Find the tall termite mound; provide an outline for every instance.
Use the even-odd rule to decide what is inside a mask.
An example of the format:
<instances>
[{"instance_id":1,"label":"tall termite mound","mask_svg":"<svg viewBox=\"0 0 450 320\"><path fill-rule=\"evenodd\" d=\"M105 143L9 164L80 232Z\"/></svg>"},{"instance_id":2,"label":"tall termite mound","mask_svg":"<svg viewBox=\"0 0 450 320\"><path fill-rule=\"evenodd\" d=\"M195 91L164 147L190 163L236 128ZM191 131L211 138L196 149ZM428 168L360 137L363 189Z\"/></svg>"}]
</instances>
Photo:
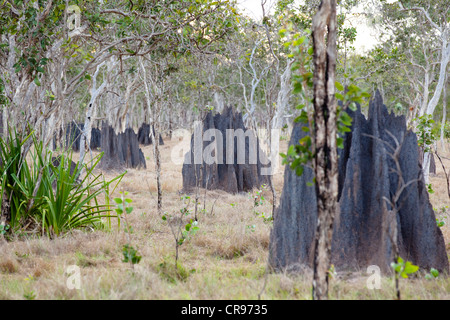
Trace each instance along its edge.
<instances>
[{"instance_id":1,"label":"tall termite mound","mask_svg":"<svg viewBox=\"0 0 450 320\"><path fill-rule=\"evenodd\" d=\"M147 145L151 145L153 143L152 138L152 134L153 132L153 136L155 136L155 133L154 126L152 126L152 132L150 131L150 125L145 123L142 123L141 127L139 127L138 132L138 139L139 143L145 146ZM162 138L161 134L158 134L159 138L159 145L164 145L164 142Z\"/></svg>"},{"instance_id":2,"label":"tall termite mound","mask_svg":"<svg viewBox=\"0 0 450 320\"><path fill-rule=\"evenodd\" d=\"M220 189L232 193L248 191L259 187L263 184L268 183L268 177L265 169L269 172L268 168L270 164L265 154L261 151L259 139L253 130L247 130L244 124L241 113L234 111L232 107L226 107L223 112L214 115L211 111L207 113L202 123L202 128L197 128L191 138L191 149L185 156L182 172L183 180L183 189L188 190L197 186L197 180L199 187L209 189Z\"/></svg>"},{"instance_id":3,"label":"tall termite mound","mask_svg":"<svg viewBox=\"0 0 450 320\"><path fill-rule=\"evenodd\" d=\"M139 147L139 143L136 134L132 128L127 128L123 133L116 134L114 130L107 122L103 122L101 132L101 149L104 153L100 165L103 169L116 169L124 167L129 168L146 168L146 163L144 155L142 151Z\"/></svg>"},{"instance_id":4,"label":"tall termite mound","mask_svg":"<svg viewBox=\"0 0 450 320\"><path fill-rule=\"evenodd\" d=\"M378 92L370 103L367 120L360 110L349 112L353 119L351 131L344 136L344 148L339 150L339 175L338 208L333 229L332 250L332 262L337 270L364 270L370 265L377 265L385 272L391 272L390 264L393 260L393 247L389 233L396 229L400 256L426 270L433 268L448 272L449 266L443 235L437 224L422 173L416 134L406 128L405 117L389 114ZM312 267L314 250L313 246L317 220L316 192L314 186L309 186L314 177L312 168L306 167L302 176L298 176L287 166L284 175L284 184L279 206L275 215L274 224L271 235L269 261L271 267L276 270L302 270L304 266ZM290 144L295 144L307 134L302 129L302 124L296 124L292 134ZM396 204L398 211L397 216L392 219L392 207L389 201L400 188L404 189ZM397 157L393 155L397 142L402 146ZM400 174L404 182L399 184ZM402 170L397 171L397 162Z\"/></svg>"}]
</instances>

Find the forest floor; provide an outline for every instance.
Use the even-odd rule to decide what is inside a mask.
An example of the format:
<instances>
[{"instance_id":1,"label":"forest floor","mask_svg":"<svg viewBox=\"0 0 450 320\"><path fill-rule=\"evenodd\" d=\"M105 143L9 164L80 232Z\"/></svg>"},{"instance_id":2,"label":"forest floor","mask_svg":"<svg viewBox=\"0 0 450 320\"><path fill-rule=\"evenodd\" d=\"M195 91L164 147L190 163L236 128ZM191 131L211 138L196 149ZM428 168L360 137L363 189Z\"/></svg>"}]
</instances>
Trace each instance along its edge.
<instances>
[{"instance_id":1,"label":"forest floor","mask_svg":"<svg viewBox=\"0 0 450 320\"><path fill-rule=\"evenodd\" d=\"M156 210L156 179L152 146L142 148L148 163L146 170L129 170L111 197L119 197L119 191L127 191L134 209L127 219L134 232L128 234L123 231L124 221L119 228L115 219L111 231L75 231L55 239L38 238L0 243L0 299L233 299L311 299L312 273L308 271L301 275L266 272L271 224L265 221L258 212L270 216L272 212L271 193L267 190L263 191L266 200L262 206L254 207L252 197L248 194L231 195L220 191L200 191L197 233L179 247L179 267L175 269L175 240L168 223L159 216ZM380 290L370 290L366 284L370 275L364 269L359 272L334 274L330 283L330 299L395 299L394 281L391 277L382 277ZM161 146L162 166L163 212L176 213L185 206L182 198L182 165L172 163L171 154L174 147L180 145L177 137ZM422 274L408 279L401 279L400 284L403 299L450 299L450 278L440 275L437 279L427 280ZM442 167L437 160L437 174L431 177L432 186L435 192L429 196L440 220L445 219L446 225L442 228L448 253L450 253L450 236L449 199ZM127 242L131 244L142 258L139 264L124 263L122 249ZM274 180L278 198L282 191L284 167L279 169ZM78 265L80 278L79 288L72 289L71 285L77 284L70 268ZM450 152L444 154L446 168L450 170ZM105 172L107 178L113 178L119 172ZM189 210L194 211L194 198L192 193ZM283 141L282 148L286 148L287 142Z\"/></svg>"}]
</instances>

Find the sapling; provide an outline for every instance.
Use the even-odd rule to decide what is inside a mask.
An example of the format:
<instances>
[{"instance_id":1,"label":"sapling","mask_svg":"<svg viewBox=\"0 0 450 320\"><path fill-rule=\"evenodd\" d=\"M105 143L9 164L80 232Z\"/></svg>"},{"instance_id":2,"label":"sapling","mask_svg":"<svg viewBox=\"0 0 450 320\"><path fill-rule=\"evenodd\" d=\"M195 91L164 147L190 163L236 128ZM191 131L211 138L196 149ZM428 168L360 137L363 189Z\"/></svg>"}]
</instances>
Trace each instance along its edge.
<instances>
[{"instance_id":1,"label":"sapling","mask_svg":"<svg viewBox=\"0 0 450 320\"><path fill-rule=\"evenodd\" d=\"M179 247L187 240L191 237L196 234L199 229L197 220L189 219L189 223L185 223L183 218L191 214L189 207L191 200L189 196L185 195L180 198L184 201L185 206L179 210L179 212L174 214L164 213L162 217L162 221L167 221L173 235L175 243L175 270L177 270L179 254Z\"/></svg>"},{"instance_id":2,"label":"sapling","mask_svg":"<svg viewBox=\"0 0 450 320\"><path fill-rule=\"evenodd\" d=\"M249 192L249 196L253 201L253 205L254 209L253 210L255 214L256 215L261 217L265 223L269 223L269 222L273 221L273 215L271 216L266 216L265 212L260 212L256 210L256 207L264 205L265 201L265 197L263 196L263 192L266 188L267 190L267 185L263 184L260 189L256 190L253 194Z\"/></svg>"},{"instance_id":3,"label":"sapling","mask_svg":"<svg viewBox=\"0 0 450 320\"><path fill-rule=\"evenodd\" d=\"M129 262L132 266L140 262L142 257L138 255L137 251L131 244L131 239L130 234L133 233L133 228L129 224L127 220L127 214L129 214L133 211L133 207L129 205L132 201L132 199L123 197L128 195L128 192L119 192L122 196L119 198L113 198L116 203L116 208L115 210L118 216L118 220L120 221L120 218L123 217L125 224L124 231L127 236L128 243L123 246L122 252L124 257L123 262L127 263Z\"/></svg>"},{"instance_id":4,"label":"sapling","mask_svg":"<svg viewBox=\"0 0 450 320\"><path fill-rule=\"evenodd\" d=\"M419 267L415 265L414 265L409 261L404 261L399 255L397 261L398 262L392 262L391 265L395 273L395 278L397 295L397 299L400 300L400 296L399 281L400 277L404 278L408 278L408 275L412 274L418 271Z\"/></svg>"}]
</instances>

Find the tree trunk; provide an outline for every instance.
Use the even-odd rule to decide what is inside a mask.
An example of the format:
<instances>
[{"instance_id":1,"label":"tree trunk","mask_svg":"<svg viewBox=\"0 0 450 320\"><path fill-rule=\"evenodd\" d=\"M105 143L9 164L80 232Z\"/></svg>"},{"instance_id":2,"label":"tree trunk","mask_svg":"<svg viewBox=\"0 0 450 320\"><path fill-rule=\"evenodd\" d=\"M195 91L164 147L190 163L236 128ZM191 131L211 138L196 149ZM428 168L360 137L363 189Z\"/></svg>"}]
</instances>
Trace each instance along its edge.
<instances>
[{"instance_id":1,"label":"tree trunk","mask_svg":"<svg viewBox=\"0 0 450 320\"><path fill-rule=\"evenodd\" d=\"M286 111L286 107L288 106L291 92L291 69L293 61L292 59L288 59L285 71L283 73L280 78L280 89L278 93L275 114L272 121L272 128L281 129L283 125L284 115Z\"/></svg>"},{"instance_id":2,"label":"tree trunk","mask_svg":"<svg viewBox=\"0 0 450 320\"><path fill-rule=\"evenodd\" d=\"M338 181L336 138L337 132L335 89L336 52L336 0L323 0L318 11L313 19L312 30L314 53L314 134L315 156L313 161L315 174L315 185L317 197L317 211L318 219L315 237L314 273L313 282L313 300L328 299L328 278L331 261L331 245L334 215L337 207ZM328 28L327 43L325 45L325 35Z\"/></svg>"},{"instance_id":3,"label":"tree trunk","mask_svg":"<svg viewBox=\"0 0 450 320\"><path fill-rule=\"evenodd\" d=\"M450 46L444 36L441 53L441 58L439 76L438 82L434 93L432 98L428 104L427 109L427 114L433 114L436 107L440 99L441 94L445 83L447 66L450 59Z\"/></svg>"},{"instance_id":4,"label":"tree trunk","mask_svg":"<svg viewBox=\"0 0 450 320\"><path fill-rule=\"evenodd\" d=\"M90 145L92 122L92 115L94 114L95 102L98 96L102 93L105 88L107 83L106 78L103 82L100 87L97 87L97 77L100 71L100 70L104 63L99 64L96 69L96 70L92 78L92 87L90 91L91 98L86 112L86 116L85 120L82 134L80 138L80 152L79 167L82 168L86 151L90 149L89 143Z\"/></svg>"},{"instance_id":5,"label":"tree trunk","mask_svg":"<svg viewBox=\"0 0 450 320\"><path fill-rule=\"evenodd\" d=\"M157 187L157 210L159 215L162 215L162 196L161 173L161 157L159 148L160 142L159 138L160 136L160 122L157 118L156 124L152 122L150 133L151 131L151 137L153 141L154 150L155 164L156 173ZM155 113L153 118L157 117ZM151 129L154 128L154 130Z\"/></svg>"},{"instance_id":6,"label":"tree trunk","mask_svg":"<svg viewBox=\"0 0 450 320\"><path fill-rule=\"evenodd\" d=\"M143 80L145 91L145 95L147 103L148 113L149 117L151 118L150 123L150 136L153 142L153 150L155 161L156 178L157 186L157 210L159 215L163 214L162 213L162 197L161 174L161 157L159 147L159 140L161 129L159 116L161 112L161 106L160 108L161 101L157 101L157 99L153 99L154 105L152 109L151 104L152 100L150 87L148 81L146 69L141 58L140 60L140 64L143 75Z\"/></svg>"},{"instance_id":7,"label":"tree trunk","mask_svg":"<svg viewBox=\"0 0 450 320\"><path fill-rule=\"evenodd\" d=\"M428 104L427 108L426 113L432 116L439 100L445 84L446 75L446 71L447 65L450 59L450 45L448 45L446 40L444 36L442 47L440 67L439 78L435 91L432 98ZM425 154L424 152L423 168L423 172L426 184L430 183L429 182L429 173L430 155L427 151Z\"/></svg>"},{"instance_id":8,"label":"tree trunk","mask_svg":"<svg viewBox=\"0 0 450 320\"><path fill-rule=\"evenodd\" d=\"M446 118L446 113L447 91L447 77L446 77L444 86L443 91L443 114L442 118L441 127L440 138L442 151L446 152L445 143L445 137L444 137Z\"/></svg>"}]
</instances>

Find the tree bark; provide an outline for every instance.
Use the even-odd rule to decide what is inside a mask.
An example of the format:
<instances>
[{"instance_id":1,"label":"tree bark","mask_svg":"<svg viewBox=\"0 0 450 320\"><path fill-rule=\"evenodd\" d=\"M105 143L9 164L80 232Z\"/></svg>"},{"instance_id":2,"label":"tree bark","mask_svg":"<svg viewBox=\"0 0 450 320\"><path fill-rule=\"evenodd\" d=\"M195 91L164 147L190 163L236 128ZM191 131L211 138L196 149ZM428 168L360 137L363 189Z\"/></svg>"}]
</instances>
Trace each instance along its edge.
<instances>
[{"instance_id":1,"label":"tree bark","mask_svg":"<svg viewBox=\"0 0 450 320\"><path fill-rule=\"evenodd\" d=\"M79 165L81 169L84 162L86 151L90 149L90 145L92 117L94 113L95 103L98 96L102 93L106 86L107 81L105 79L99 87L97 87L97 77L100 71L100 70L104 63L98 65L94 74L92 78L92 86L90 92L91 97L87 109L86 114L83 131L80 140L80 154Z\"/></svg>"},{"instance_id":2,"label":"tree bark","mask_svg":"<svg viewBox=\"0 0 450 320\"><path fill-rule=\"evenodd\" d=\"M428 104L427 109L427 114L433 114L436 107L438 103L443 89L446 76L446 72L447 66L450 60L450 44L448 44L445 35L442 44L441 56L439 76L438 82L434 93L432 98Z\"/></svg>"},{"instance_id":3,"label":"tree bark","mask_svg":"<svg viewBox=\"0 0 450 320\"><path fill-rule=\"evenodd\" d=\"M153 150L155 161L156 178L157 186L157 210L159 215L162 215L162 195L161 172L161 157L159 148L160 126L160 120L159 116L161 112L161 106L160 108L161 101L158 101L158 97L152 99L150 86L148 81L146 69L143 63L142 59L139 60L141 67L145 93L146 98L149 117L151 118L150 123L150 136L153 142ZM153 100L154 105L152 109L151 105L152 100ZM154 87L155 91L157 91L157 87Z\"/></svg>"},{"instance_id":4,"label":"tree bark","mask_svg":"<svg viewBox=\"0 0 450 320\"><path fill-rule=\"evenodd\" d=\"M312 27L314 54L314 132L315 157L313 161L315 174L315 185L317 197L317 211L318 219L315 237L314 271L313 282L313 300L328 299L328 279L331 262L331 247L333 224L336 209L338 189L337 150L337 144L336 140L337 132L335 89L336 51L336 0L323 0L313 20Z\"/></svg>"},{"instance_id":5,"label":"tree bark","mask_svg":"<svg viewBox=\"0 0 450 320\"><path fill-rule=\"evenodd\" d=\"M446 152L445 141L444 133L445 131L446 116L447 110L446 112L447 94L447 78L446 76L445 84L443 90L443 114L442 118L441 127L440 138L442 151Z\"/></svg>"}]
</instances>

